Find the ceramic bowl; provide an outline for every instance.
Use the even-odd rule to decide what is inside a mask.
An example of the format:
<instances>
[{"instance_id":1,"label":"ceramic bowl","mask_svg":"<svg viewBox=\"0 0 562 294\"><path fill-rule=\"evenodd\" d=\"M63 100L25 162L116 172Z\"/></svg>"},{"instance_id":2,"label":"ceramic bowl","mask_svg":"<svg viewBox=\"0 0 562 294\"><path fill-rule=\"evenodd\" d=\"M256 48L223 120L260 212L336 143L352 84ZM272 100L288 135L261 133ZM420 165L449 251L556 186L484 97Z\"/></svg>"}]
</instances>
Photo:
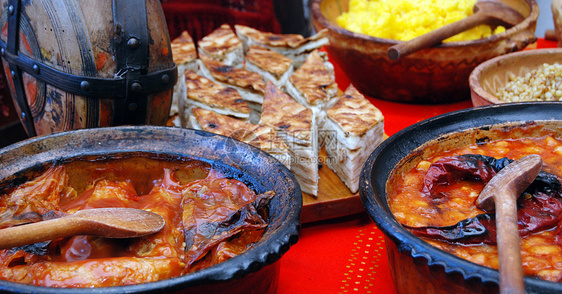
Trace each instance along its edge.
<instances>
[{"instance_id":1,"label":"ceramic bowl","mask_svg":"<svg viewBox=\"0 0 562 294\"><path fill-rule=\"evenodd\" d=\"M511 53L496 57L484 62L476 67L469 77L469 81L471 92L471 98L474 106L478 106L503 103L509 103L498 98L495 93L499 90L504 88L509 81L510 76L522 76L538 68L545 63L552 64L556 62L560 63L562 59L562 49L555 48L553 49L544 49L530 50Z\"/></svg>"},{"instance_id":2,"label":"ceramic bowl","mask_svg":"<svg viewBox=\"0 0 562 294\"><path fill-rule=\"evenodd\" d=\"M179 128L148 126L132 126L86 129L57 133L30 139L0 149L0 187L24 181L29 174L51 164L55 161L63 161L78 157L93 157L138 152L183 158L191 158L210 163L214 168L243 182L260 194L268 190L276 191L276 195L269 204L269 224L262 238L245 252L221 263L193 273L161 281L127 286L92 288L55 288L34 286L4 281L0 281L0 293L7 293L160 293L275 293L279 279L279 259L298 239L298 231L300 227L300 213L302 206L302 194L299 186L292 173L278 161L261 150L233 139L201 131Z\"/></svg>"},{"instance_id":3,"label":"ceramic bowl","mask_svg":"<svg viewBox=\"0 0 562 294\"><path fill-rule=\"evenodd\" d=\"M312 16L314 28L318 31L327 27L330 44L326 48L329 55L342 69L355 87L367 95L377 98L394 101L413 103L446 103L470 99L470 92L468 78L473 69L479 64L494 57L507 53L521 50L537 39L534 33L539 12L538 5L535 0L525 0L503 1L522 14L526 18L522 22L504 32L480 40L445 43L413 53L394 61L387 57L387 49L401 41L372 37L347 30L336 24L336 18L343 12L348 11L348 0L312 0Z\"/></svg>"},{"instance_id":4,"label":"ceramic bowl","mask_svg":"<svg viewBox=\"0 0 562 294\"><path fill-rule=\"evenodd\" d=\"M413 167L421 160L430 156L436 152L473 143L497 139L515 133L503 131L529 124L536 124L540 126L533 135L539 137L548 129L553 130L560 136L562 135L562 104L546 102L528 102L485 106L453 112L422 121L395 134L383 142L369 157L362 171L361 177L360 196L368 214L385 236L385 243L391 276L398 293L497 293L499 286L499 274L496 270L467 261L435 247L412 234L399 223L390 211L387 199L387 191L388 179L395 173L407 170ZM526 293L562 293L562 284L525 276Z\"/></svg>"}]
</instances>

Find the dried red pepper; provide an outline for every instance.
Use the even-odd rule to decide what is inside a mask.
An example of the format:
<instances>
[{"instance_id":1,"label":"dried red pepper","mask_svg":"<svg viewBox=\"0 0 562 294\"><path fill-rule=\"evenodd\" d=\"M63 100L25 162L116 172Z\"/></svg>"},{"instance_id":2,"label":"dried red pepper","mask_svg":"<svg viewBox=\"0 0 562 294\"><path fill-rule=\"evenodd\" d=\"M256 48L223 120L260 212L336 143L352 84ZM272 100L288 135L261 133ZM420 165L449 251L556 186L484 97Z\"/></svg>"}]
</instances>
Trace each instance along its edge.
<instances>
[{"instance_id":1,"label":"dried red pepper","mask_svg":"<svg viewBox=\"0 0 562 294\"><path fill-rule=\"evenodd\" d=\"M559 225L562 220L562 201L561 182L553 175L542 170L532 184L524 191L523 196L518 198L518 219L520 236L524 236L531 233L555 228L562 233L562 229ZM422 190L429 198L443 198L442 188L452 183L467 180L481 181L485 184L500 170L514 160L507 158L496 159L488 156L469 154L442 158L431 165L424 179L424 186ZM460 244L477 244L481 243L496 244L495 213L479 214L475 217L463 220L452 226L438 227L407 228L415 235ZM562 244L562 238L559 233L557 241Z\"/></svg>"}]
</instances>

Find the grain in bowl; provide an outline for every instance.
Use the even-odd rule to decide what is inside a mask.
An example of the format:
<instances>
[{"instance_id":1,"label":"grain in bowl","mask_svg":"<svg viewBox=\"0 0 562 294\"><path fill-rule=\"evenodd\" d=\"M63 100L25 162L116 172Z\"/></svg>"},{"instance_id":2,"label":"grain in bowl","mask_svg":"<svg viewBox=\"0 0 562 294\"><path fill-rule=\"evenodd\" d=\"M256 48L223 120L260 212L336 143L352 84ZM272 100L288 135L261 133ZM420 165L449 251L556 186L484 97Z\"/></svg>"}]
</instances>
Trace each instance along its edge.
<instances>
[{"instance_id":1,"label":"grain in bowl","mask_svg":"<svg viewBox=\"0 0 562 294\"><path fill-rule=\"evenodd\" d=\"M550 63L544 63L538 68L527 73L523 76L516 76L510 73L509 80L505 87L498 89L496 96L501 100L508 102L539 101L562 101L562 66L558 63L548 64Z\"/></svg>"}]
</instances>

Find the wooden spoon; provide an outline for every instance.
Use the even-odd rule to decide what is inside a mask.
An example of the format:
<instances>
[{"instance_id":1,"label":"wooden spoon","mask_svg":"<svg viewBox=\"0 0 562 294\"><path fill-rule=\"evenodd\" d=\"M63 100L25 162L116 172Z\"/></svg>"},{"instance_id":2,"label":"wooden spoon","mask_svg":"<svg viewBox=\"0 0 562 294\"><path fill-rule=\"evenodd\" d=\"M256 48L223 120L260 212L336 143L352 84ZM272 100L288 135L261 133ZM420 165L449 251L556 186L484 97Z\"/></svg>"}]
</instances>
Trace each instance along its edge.
<instances>
[{"instance_id":1,"label":"wooden spoon","mask_svg":"<svg viewBox=\"0 0 562 294\"><path fill-rule=\"evenodd\" d=\"M139 209L125 208L100 208L81 210L76 212L59 218L27 224L11 227L0 230L0 249L6 249L49 240L77 235L90 235L111 238L128 238L144 236L155 233L161 230L165 223L164 219L158 214Z\"/></svg>"},{"instance_id":2,"label":"wooden spoon","mask_svg":"<svg viewBox=\"0 0 562 294\"><path fill-rule=\"evenodd\" d=\"M523 271L521 262L520 243L518 230L517 213L517 199L527 187L531 184L542 168L543 161L539 155L528 155L517 160L502 169L489 181L480 194L476 201L476 206L485 211L493 211L495 206L496 221L497 241L499 259L500 289L500 293L524 293Z\"/></svg>"},{"instance_id":3,"label":"wooden spoon","mask_svg":"<svg viewBox=\"0 0 562 294\"><path fill-rule=\"evenodd\" d=\"M510 27L522 22L524 18L520 13L508 6L499 2L487 1L478 1L473 8L474 14L456 22L452 23L410 40L400 43L389 48L387 52L388 57L392 60L396 60L402 57L422 49L435 45L448 38L467 30L482 24L497 25L502 25Z\"/></svg>"}]
</instances>

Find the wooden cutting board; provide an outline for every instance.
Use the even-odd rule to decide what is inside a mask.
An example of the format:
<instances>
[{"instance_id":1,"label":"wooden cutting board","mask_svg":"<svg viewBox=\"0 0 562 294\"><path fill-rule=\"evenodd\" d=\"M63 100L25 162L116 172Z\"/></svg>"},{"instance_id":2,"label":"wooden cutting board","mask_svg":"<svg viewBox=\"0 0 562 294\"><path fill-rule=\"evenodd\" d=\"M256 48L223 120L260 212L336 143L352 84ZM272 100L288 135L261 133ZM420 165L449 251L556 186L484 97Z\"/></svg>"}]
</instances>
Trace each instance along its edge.
<instances>
[{"instance_id":1,"label":"wooden cutting board","mask_svg":"<svg viewBox=\"0 0 562 294\"><path fill-rule=\"evenodd\" d=\"M320 152L320 162L323 164L319 170L319 177L320 175L318 197L314 197L306 193L303 193L303 207L301 213L301 223L307 223L334 218L358 213L364 211L364 209L358 193L353 194L334 172L326 165L326 154L324 148Z\"/></svg>"}]
</instances>

